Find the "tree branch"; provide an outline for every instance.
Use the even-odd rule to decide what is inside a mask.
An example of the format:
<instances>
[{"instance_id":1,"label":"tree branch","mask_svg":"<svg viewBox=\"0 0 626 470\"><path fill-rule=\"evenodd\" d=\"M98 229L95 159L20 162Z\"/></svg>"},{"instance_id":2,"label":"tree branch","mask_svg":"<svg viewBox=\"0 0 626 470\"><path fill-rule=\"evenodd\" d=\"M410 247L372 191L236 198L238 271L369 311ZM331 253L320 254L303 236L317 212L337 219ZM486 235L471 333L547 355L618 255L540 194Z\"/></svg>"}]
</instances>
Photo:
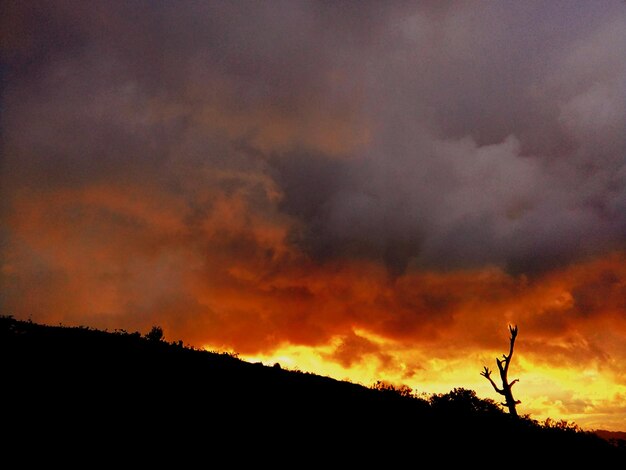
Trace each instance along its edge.
<instances>
[{"instance_id":1,"label":"tree branch","mask_svg":"<svg viewBox=\"0 0 626 470\"><path fill-rule=\"evenodd\" d=\"M485 366L483 371L479 374L482 376L486 378L491 384L496 392L500 394L504 395L504 391L498 388L494 381L491 378L491 370L487 367Z\"/></svg>"},{"instance_id":2,"label":"tree branch","mask_svg":"<svg viewBox=\"0 0 626 470\"><path fill-rule=\"evenodd\" d=\"M493 387L496 392L502 395L505 395L504 391L498 388L494 381L490 378L488 378L489 381Z\"/></svg>"},{"instance_id":3,"label":"tree branch","mask_svg":"<svg viewBox=\"0 0 626 470\"><path fill-rule=\"evenodd\" d=\"M509 366L513 353L515 340L518 333L518 329L517 325L513 326L509 324L509 330L511 335L510 340L510 348L508 356L503 356L506 358L505 369L504 368L505 375L508 371Z\"/></svg>"},{"instance_id":4,"label":"tree branch","mask_svg":"<svg viewBox=\"0 0 626 470\"><path fill-rule=\"evenodd\" d=\"M496 359L497 365L501 375L505 372L503 366L502 368L503 361L499 359Z\"/></svg>"}]
</instances>

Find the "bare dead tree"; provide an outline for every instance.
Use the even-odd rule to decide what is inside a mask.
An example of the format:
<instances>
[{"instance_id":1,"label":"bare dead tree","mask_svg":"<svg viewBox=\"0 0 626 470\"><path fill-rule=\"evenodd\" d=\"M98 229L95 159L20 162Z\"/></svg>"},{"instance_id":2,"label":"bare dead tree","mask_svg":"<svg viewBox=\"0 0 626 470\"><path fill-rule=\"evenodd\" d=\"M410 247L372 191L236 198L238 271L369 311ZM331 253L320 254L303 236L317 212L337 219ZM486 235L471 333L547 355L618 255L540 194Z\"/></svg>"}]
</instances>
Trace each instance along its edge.
<instances>
[{"instance_id":1,"label":"bare dead tree","mask_svg":"<svg viewBox=\"0 0 626 470\"><path fill-rule=\"evenodd\" d=\"M515 340L518 332L518 327L509 325L509 330L511 335L510 340L510 349L508 355L503 355L503 359L496 358L496 362L498 367L502 384L501 390L492 379L491 376L491 371L486 365L481 373L481 376L485 377L492 385L496 392L504 396L505 400L502 404L507 407L511 415L517 417L516 405L522 402L513 398L511 387L520 380L516 379L509 383L507 376L510 363L513 353Z\"/></svg>"}]
</instances>

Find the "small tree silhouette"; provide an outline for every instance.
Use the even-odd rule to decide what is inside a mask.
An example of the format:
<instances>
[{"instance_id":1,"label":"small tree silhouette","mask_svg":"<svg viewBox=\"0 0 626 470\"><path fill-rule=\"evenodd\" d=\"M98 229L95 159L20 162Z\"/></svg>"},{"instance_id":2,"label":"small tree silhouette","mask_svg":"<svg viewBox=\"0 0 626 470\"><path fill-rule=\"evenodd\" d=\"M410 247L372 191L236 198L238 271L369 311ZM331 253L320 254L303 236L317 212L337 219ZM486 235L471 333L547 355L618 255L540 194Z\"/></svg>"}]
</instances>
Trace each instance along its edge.
<instances>
[{"instance_id":1,"label":"small tree silhouette","mask_svg":"<svg viewBox=\"0 0 626 470\"><path fill-rule=\"evenodd\" d=\"M511 335L510 340L510 348L508 356L503 354L503 359L496 358L496 362L499 370L502 383L502 389L498 388L494 381L491 378L491 370L485 366L481 374L484 377L491 383L496 392L504 396L506 401L502 404L508 408L510 414L515 417L518 416L516 408L517 404L522 403L518 400L514 400L511 388L520 379L516 379L509 383L507 376L510 363L513 353L515 340L518 333L518 327L509 325L509 330Z\"/></svg>"},{"instance_id":2,"label":"small tree silhouette","mask_svg":"<svg viewBox=\"0 0 626 470\"><path fill-rule=\"evenodd\" d=\"M162 341L164 340L164 336L163 329L159 326L153 326L150 331L145 336L148 340L156 342Z\"/></svg>"}]
</instances>

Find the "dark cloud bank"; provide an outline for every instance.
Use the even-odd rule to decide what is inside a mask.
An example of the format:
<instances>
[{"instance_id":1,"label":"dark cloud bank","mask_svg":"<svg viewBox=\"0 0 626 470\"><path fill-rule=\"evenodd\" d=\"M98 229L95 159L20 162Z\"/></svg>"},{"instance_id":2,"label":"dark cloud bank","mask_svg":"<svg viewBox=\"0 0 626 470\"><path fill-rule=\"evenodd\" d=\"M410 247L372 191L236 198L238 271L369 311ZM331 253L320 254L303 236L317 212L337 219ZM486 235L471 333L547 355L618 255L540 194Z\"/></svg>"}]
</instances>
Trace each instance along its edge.
<instances>
[{"instance_id":1,"label":"dark cloud bank","mask_svg":"<svg viewBox=\"0 0 626 470\"><path fill-rule=\"evenodd\" d=\"M250 210L270 219L288 214L294 222L289 242L316 259L360 258L384 261L394 276L413 268L458 268L495 264L517 272L533 272L598 253L623 248L626 235L626 8L622 2L367 2L54 2L7 3L4 7L2 190L6 215L20 191L41 191L112 183L139 186L184 200L184 220L190 233L214 203L206 188L228 195L244 189Z\"/></svg>"}]
</instances>

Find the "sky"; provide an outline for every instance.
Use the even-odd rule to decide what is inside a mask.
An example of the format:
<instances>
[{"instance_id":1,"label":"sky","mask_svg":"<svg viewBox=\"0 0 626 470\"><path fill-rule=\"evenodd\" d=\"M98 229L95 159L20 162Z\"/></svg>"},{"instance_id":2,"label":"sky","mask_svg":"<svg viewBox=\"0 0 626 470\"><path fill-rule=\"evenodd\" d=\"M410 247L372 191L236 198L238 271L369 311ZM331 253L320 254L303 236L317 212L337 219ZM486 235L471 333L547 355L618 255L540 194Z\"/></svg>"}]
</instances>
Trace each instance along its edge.
<instances>
[{"instance_id":1,"label":"sky","mask_svg":"<svg viewBox=\"0 0 626 470\"><path fill-rule=\"evenodd\" d=\"M37 322L147 332L153 324L163 327L167 339L213 350L237 352L244 358L372 385L377 379L407 385L422 393L445 393L455 387L473 388L482 398L500 399L479 372L508 350L508 324L520 328L510 372L521 414L573 421L587 429L626 430L626 4L622 1L266 1L43 1L1 2L0 313Z\"/></svg>"}]
</instances>

